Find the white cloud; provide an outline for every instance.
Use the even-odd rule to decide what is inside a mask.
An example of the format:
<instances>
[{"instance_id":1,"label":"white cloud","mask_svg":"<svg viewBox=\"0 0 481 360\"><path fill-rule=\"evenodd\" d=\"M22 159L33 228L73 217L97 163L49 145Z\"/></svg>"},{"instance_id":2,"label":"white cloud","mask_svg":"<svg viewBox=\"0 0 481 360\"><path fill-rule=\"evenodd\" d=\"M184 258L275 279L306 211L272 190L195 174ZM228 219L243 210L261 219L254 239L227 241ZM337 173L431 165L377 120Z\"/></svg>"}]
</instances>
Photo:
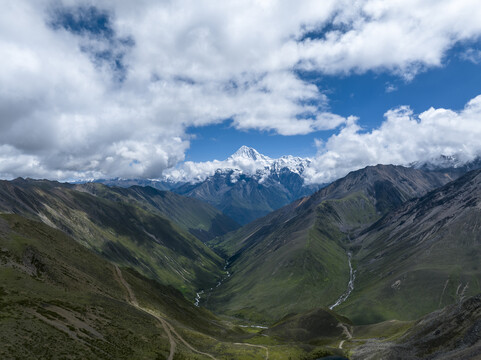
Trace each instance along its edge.
<instances>
[{"instance_id":1,"label":"white cloud","mask_svg":"<svg viewBox=\"0 0 481 360\"><path fill-rule=\"evenodd\" d=\"M19 0L3 4L0 20L0 177L24 176L58 178L121 176L158 177L162 171L183 160L189 141L185 133L186 127L213 124L230 118L236 128L276 132L283 135L304 134L323 129L333 129L345 123L346 119L330 112L328 99L315 85L297 78L294 69L312 69L329 74L344 74L374 70L392 71L408 79L424 68L441 65L446 51L457 42L476 39L481 33L481 9L475 0L439 1L418 0L396 1L367 0L363 1L305 0L300 3L270 0L200 1L187 0L165 1L132 1L48 0L36 1ZM61 8L80 17L79 7L93 4L110 20L112 35L103 37L87 31L75 31L52 25ZM326 146L351 134L358 135L357 124L351 120ZM321 29L328 25L323 37L301 40L307 32Z\"/></svg>"},{"instance_id":2,"label":"white cloud","mask_svg":"<svg viewBox=\"0 0 481 360\"><path fill-rule=\"evenodd\" d=\"M388 93L394 92L398 90L398 87L395 85L390 83L386 83L385 92Z\"/></svg>"},{"instance_id":3,"label":"white cloud","mask_svg":"<svg viewBox=\"0 0 481 360\"><path fill-rule=\"evenodd\" d=\"M481 62L481 50L476 49L472 48L467 49L467 50L460 54L461 59L472 62L472 63L476 64L480 64Z\"/></svg>"},{"instance_id":4,"label":"white cloud","mask_svg":"<svg viewBox=\"0 0 481 360\"><path fill-rule=\"evenodd\" d=\"M369 165L384 164L392 164L405 165L418 161L429 161L437 158L441 155L455 155L465 162L473 159L481 154L481 121L481 95L468 102L464 109L458 112L441 108L437 109L431 108L415 117L409 107L404 106L385 112L385 120L380 127L368 132L364 132L355 118L350 119L338 134L334 135L326 142L318 142L319 153L312 161L311 167L304 172L308 182L319 183L327 182L343 176L349 172Z\"/></svg>"},{"instance_id":5,"label":"white cloud","mask_svg":"<svg viewBox=\"0 0 481 360\"><path fill-rule=\"evenodd\" d=\"M445 52L457 42L478 37L481 31L481 23L477 20L481 15L481 8L476 0L455 1L447 0L436 1L422 0L397 0L393 1L375 0L354 2L344 1L345 8L350 10L341 11L334 16L333 23L344 30L328 32L324 39L317 39L297 44L297 50L302 61L301 66L308 69L317 69L330 74L355 72L360 73L370 70L390 70L409 80L425 67L441 66Z\"/></svg>"}]
</instances>

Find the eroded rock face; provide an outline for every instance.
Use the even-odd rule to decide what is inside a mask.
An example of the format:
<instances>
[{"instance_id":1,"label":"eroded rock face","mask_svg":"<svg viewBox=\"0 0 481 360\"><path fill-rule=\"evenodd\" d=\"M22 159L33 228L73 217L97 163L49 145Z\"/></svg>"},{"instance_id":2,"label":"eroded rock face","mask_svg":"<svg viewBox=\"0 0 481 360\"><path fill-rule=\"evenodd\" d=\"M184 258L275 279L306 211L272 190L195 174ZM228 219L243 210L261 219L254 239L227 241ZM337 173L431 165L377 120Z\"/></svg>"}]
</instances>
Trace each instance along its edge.
<instances>
[{"instance_id":1,"label":"eroded rock face","mask_svg":"<svg viewBox=\"0 0 481 360\"><path fill-rule=\"evenodd\" d=\"M24 252L23 255L22 263L25 270L29 275L39 277L45 270L45 265L42 261L40 254L32 247L27 247Z\"/></svg>"},{"instance_id":2,"label":"eroded rock face","mask_svg":"<svg viewBox=\"0 0 481 360\"><path fill-rule=\"evenodd\" d=\"M16 255L11 252L6 248L0 248L0 267L17 269L31 276L38 277L42 276L46 270L46 266L43 261L40 254L35 248L31 247L27 247L23 252L24 253L20 257Z\"/></svg>"}]
</instances>

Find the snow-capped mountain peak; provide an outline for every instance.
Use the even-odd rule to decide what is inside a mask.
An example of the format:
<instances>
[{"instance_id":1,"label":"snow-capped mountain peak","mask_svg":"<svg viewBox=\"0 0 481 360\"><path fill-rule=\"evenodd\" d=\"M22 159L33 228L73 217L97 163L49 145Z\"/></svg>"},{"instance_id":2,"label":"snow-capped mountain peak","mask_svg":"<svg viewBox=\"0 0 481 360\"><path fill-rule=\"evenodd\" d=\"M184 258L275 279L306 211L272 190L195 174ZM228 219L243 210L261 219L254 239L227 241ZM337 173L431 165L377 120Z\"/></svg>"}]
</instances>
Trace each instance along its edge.
<instances>
[{"instance_id":1,"label":"snow-capped mountain peak","mask_svg":"<svg viewBox=\"0 0 481 360\"><path fill-rule=\"evenodd\" d=\"M288 169L300 176L309 165L311 161L310 159L291 156L292 155L283 156L277 159L273 159L248 146L241 146L237 151L225 160L221 161L217 160L204 162L192 162L188 161L177 168L168 170L164 172L163 180L195 183L203 181L210 176L220 172L233 172L232 176L237 177L242 174L252 176L254 176L259 179L263 179L269 176L273 173L278 173L283 169Z\"/></svg>"},{"instance_id":2,"label":"snow-capped mountain peak","mask_svg":"<svg viewBox=\"0 0 481 360\"><path fill-rule=\"evenodd\" d=\"M226 160L228 161L230 160L235 161L241 159L247 159L257 161L271 161L272 159L267 156L261 154L256 150L253 148L243 145L233 154Z\"/></svg>"},{"instance_id":3,"label":"snow-capped mountain peak","mask_svg":"<svg viewBox=\"0 0 481 360\"><path fill-rule=\"evenodd\" d=\"M453 155L441 155L437 157L424 161L418 161L410 164L410 167L413 167L417 169L427 170L429 171L450 168L458 168L468 163L470 159L465 159L459 154L455 154Z\"/></svg>"},{"instance_id":4,"label":"snow-capped mountain peak","mask_svg":"<svg viewBox=\"0 0 481 360\"><path fill-rule=\"evenodd\" d=\"M473 170L481 168L481 157L473 155L469 156L465 154L456 154L452 155L441 155L426 161L420 161L409 164L409 166L418 169L426 171L452 170L456 170L460 173L464 173Z\"/></svg>"}]
</instances>

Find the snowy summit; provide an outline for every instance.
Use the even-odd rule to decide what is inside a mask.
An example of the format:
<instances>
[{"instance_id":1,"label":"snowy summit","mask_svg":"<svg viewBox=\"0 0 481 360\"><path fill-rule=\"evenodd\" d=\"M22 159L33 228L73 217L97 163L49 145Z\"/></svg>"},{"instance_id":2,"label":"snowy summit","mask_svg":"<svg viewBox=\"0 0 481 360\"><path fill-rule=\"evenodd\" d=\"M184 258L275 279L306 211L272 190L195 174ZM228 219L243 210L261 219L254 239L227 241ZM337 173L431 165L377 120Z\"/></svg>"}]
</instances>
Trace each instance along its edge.
<instances>
[{"instance_id":1,"label":"snowy summit","mask_svg":"<svg viewBox=\"0 0 481 360\"><path fill-rule=\"evenodd\" d=\"M234 171L235 174L243 174L263 178L274 173L278 173L284 169L286 169L297 174L302 175L305 169L309 167L311 160L307 158L296 157L289 155L274 159L260 153L256 150L250 147L243 145L236 152L223 161L216 160L196 163L189 161L185 162L178 168L165 171L163 181L180 182L187 182L194 183L203 181L208 177L213 175L217 172L229 172Z\"/></svg>"}]
</instances>

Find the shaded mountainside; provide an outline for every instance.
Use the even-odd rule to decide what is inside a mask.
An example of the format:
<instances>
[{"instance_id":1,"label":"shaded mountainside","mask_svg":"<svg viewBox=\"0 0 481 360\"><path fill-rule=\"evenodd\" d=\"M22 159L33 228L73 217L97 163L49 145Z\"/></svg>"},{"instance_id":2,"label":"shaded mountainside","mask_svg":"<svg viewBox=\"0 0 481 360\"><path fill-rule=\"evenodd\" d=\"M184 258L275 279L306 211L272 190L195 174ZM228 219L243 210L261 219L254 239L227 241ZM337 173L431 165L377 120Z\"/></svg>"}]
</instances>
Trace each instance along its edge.
<instances>
[{"instance_id":1,"label":"shaded mountainside","mask_svg":"<svg viewBox=\"0 0 481 360\"><path fill-rule=\"evenodd\" d=\"M162 283L174 285L188 296L193 298L197 288L212 285L221 274L222 259L209 249L199 240L185 230L198 218L207 219L207 226L200 223L197 227L206 226L205 234L215 228L216 217L223 216L214 210L211 211L212 219L206 211L192 219L189 213L202 212L207 206L190 199L184 200L190 204L194 202L197 208L185 209L184 229L166 218L160 209L160 205L163 194L151 188L140 189L111 189L100 184L72 185L46 181L39 181L18 179L10 182L4 181L0 182L0 212L19 214L42 221L65 232L79 242L110 260L122 266L131 266L146 276L156 279ZM176 194L168 197L182 198ZM170 207L167 200L166 208Z\"/></svg>"},{"instance_id":2,"label":"shaded mountainside","mask_svg":"<svg viewBox=\"0 0 481 360\"><path fill-rule=\"evenodd\" d=\"M233 275L206 298L206 306L224 312L262 321L275 319L290 313L333 304L346 289L350 274L346 250L349 246L350 238L389 211L399 206L408 199L423 195L429 191L448 182L452 179L444 173L429 173L410 168L380 165L353 172L312 195L301 199L245 226L221 239L216 239L211 243L230 258L229 270Z\"/></svg>"},{"instance_id":3,"label":"shaded mountainside","mask_svg":"<svg viewBox=\"0 0 481 360\"><path fill-rule=\"evenodd\" d=\"M408 202L376 223L357 238L353 243L360 248L354 259L357 267L356 287L348 301L338 309L357 322L376 322L386 319L415 319L422 315L468 296L481 292L481 268L479 259L481 254L481 170L476 170L420 198Z\"/></svg>"},{"instance_id":4,"label":"shaded mountainside","mask_svg":"<svg viewBox=\"0 0 481 360\"><path fill-rule=\"evenodd\" d=\"M350 338L352 333L352 324L348 319L341 316L332 311L326 309L318 308L305 313L288 315L274 324L267 330L262 333L288 341L292 341L306 343L329 343L333 341L337 341Z\"/></svg>"},{"instance_id":5,"label":"shaded mountainside","mask_svg":"<svg viewBox=\"0 0 481 360\"><path fill-rule=\"evenodd\" d=\"M141 208L152 213L157 213L179 225L204 242L209 240L215 237L223 235L240 227L236 222L213 207L199 200L179 195L169 191L160 191L149 186L132 186L128 188L112 187L107 187L99 184L91 183L76 186L76 190L85 191L97 196L110 200L120 202L126 202Z\"/></svg>"},{"instance_id":6,"label":"shaded mountainside","mask_svg":"<svg viewBox=\"0 0 481 360\"><path fill-rule=\"evenodd\" d=\"M305 185L302 176L286 168L276 171L272 170L268 176L261 177L242 174L237 174L234 170L226 171L219 171L214 175L199 183L191 184L185 184L172 190L177 193L202 200L212 205L241 224L245 224L269 213L297 199L310 194L319 189L321 185Z\"/></svg>"},{"instance_id":7,"label":"shaded mountainside","mask_svg":"<svg viewBox=\"0 0 481 360\"><path fill-rule=\"evenodd\" d=\"M217 162L210 166L218 166L216 172L200 179L191 179L185 184L172 190L181 194L199 199L213 205L241 224L246 224L279 208L286 205L303 196L309 195L319 189L322 185L309 185L304 183L303 173L310 164L311 159L289 156L283 156L277 159L273 159L258 152L254 149L246 146L242 146L226 160ZM194 164L192 166L202 173L202 163Z\"/></svg>"},{"instance_id":8,"label":"shaded mountainside","mask_svg":"<svg viewBox=\"0 0 481 360\"><path fill-rule=\"evenodd\" d=\"M184 168L180 167L167 170L162 178L157 180L133 179L100 179L95 181L111 186L129 187L133 185L149 186L162 190L168 190L209 203L240 224L244 224L263 216L302 197L313 193L323 186L316 184L310 185L305 183L303 175L305 170L312 163L310 159L291 156L283 156L277 159L273 159L259 153L255 149L243 146L225 160L202 163L190 163Z\"/></svg>"}]
</instances>

